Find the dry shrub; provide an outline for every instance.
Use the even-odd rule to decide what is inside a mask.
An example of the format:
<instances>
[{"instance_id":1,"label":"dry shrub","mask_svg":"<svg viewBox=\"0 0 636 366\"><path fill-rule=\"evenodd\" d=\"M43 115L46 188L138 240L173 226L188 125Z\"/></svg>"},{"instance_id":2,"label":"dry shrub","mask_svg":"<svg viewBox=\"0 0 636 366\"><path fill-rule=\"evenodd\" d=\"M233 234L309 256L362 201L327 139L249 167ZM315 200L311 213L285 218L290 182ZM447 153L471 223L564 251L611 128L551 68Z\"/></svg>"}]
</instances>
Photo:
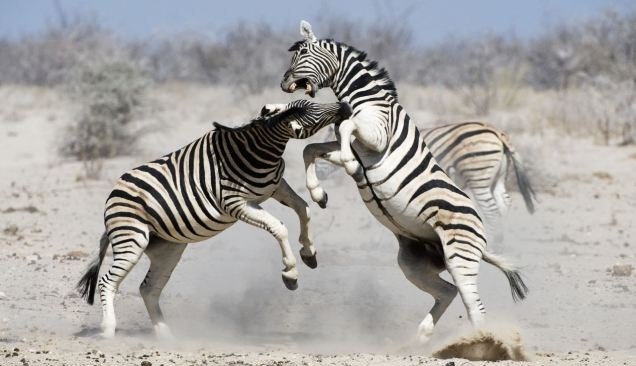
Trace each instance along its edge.
<instances>
[{"instance_id":1,"label":"dry shrub","mask_svg":"<svg viewBox=\"0 0 636 366\"><path fill-rule=\"evenodd\" d=\"M112 32L101 26L96 18L86 17L76 17L68 20L65 15L59 24L51 25L41 32L24 36L18 39L0 38L0 83L38 85L52 86L64 83L72 72L82 64L113 57L117 57L127 54L127 50L123 45L121 40L113 36Z\"/></svg>"},{"instance_id":2,"label":"dry shrub","mask_svg":"<svg viewBox=\"0 0 636 366\"><path fill-rule=\"evenodd\" d=\"M121 61L85 65L70 81L67 86L71 99L78 104L79 108L75 122L65 129L59 151L63 156L77 159L84 163L87 177L97 177L101 169L101 159L130 154L136 151L136 142L144 131L135 125L134 120L143 109L148 81L133 64Z\"/></svg>"},{"instance_id":3,"label":"dry shrub","mask_svg":"<svg viewBox=\"0 0 636 366\"><path fill-rule=\"evenodd\" d=\"M496 106L510 106L515 102L516 94L522 83L522 65L521 43L514 38L510 39L498 36L486 36L479 39L449 42L443 47L427 50L425 54L436 62L431 64L429 72L435 74L426 76L431 82L441 85L457 94L464 105L470 106L472 116L485 116Z\"/></svg>"},{"instance_id":4,"label":"dry shrub","mask_svg":"<svg viewBox=\"0 0 636 366\"><path fill-rule=\"evenodd\" d=\"M592 136L602 143L633 144L636 137L636 11L615 12L609 11L584 21L560 24L546 29L545 33L527 40L496 34L480 34L424 46L414 43L414 31L404 20L412 13L411 8L383 1L375 3L377 17L364 21L346 16L333 7L321 10L313 25L319 37L332 37L368 52L369 57L380 62L399 86L400 98L405 97L408 85L417 85L440 92L429 98L417 97L417 107L435 113L438 117L489 118L503 109L515 114L521 106L538 116L525 125L526 130L543 132L542 120L550 127L571 136ZM76 69L103 59L125 59L143 66L150 78L158 82L180 81L230 86L238 99L263 92L267 86L276 87L289 61L288 45L300 38L296 27L279 29L266 23L238 23L212 35L203 33L169 34L134 40L117 37L93 18L67 16L58 4L59 22L41 32L14 39L0 36L0 83L47 85L58 85L66 82ZM528 96L543 103L537 107Z\"/></svg>"}]
</instances>

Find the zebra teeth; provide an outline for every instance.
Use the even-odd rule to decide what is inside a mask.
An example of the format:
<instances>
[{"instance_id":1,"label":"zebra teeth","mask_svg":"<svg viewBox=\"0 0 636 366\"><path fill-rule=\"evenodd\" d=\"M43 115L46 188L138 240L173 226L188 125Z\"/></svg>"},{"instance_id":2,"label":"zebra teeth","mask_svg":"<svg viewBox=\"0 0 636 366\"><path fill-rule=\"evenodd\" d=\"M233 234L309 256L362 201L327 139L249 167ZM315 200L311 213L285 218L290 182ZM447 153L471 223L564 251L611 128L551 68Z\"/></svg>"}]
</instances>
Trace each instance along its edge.
<instances>
[{"instance_id":1,"label":"zebra teeth","mask_svg":"<svg viewBox=\"0 0 636 366\"><path fill-rule=\"evenodd\" d=\"M310 83L308 82L306 85L306 93L307 95L311 95L312 89L312 87Z\"/></svg>"},{"instance_id":2,"label":"zebra teeth","mask_svg":"<svg viewBox=\"0 0 636 366\"><path fill-rule=\"evenodd\" d=\"M294 92L296 89L296 82L293 82L289 87L289 91L292 92Z\"/></svg>"}]
</instances>

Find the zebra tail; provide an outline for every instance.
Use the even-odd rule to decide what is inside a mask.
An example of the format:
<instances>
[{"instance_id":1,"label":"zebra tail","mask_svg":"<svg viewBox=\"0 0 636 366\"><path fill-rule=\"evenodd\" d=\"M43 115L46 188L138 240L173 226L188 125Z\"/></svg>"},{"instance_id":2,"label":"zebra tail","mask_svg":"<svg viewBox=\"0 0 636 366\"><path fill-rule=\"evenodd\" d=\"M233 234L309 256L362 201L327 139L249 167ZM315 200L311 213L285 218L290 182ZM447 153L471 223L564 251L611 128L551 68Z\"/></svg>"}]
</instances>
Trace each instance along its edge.
<instances>
[{"instance_id":1,"label":"zebra tail","mask_svg":"<svg viewBox=\"0 0 636 366\"><path fill-rule=\"evenodd\" d=\"M488 263L495 266L503 272L508 280L509 284L510 284L512 297L515 302L525 299L529 290L522 278L518 268L503 257L492 253L484 252L483 259Z\"/></svg>"},{"instance_id":2,"label":"zebra tail","mask_svg":"<svg viewBox=\"0 0 636 366\"><path fill-rule=\"evenodd\" d=\"M515 150L505 136L500 136L501 139L504 145L504 150L507 157L512 161L520 191L524 199L528 212L534 213L535 209L534 203L536 200L536 194L525 171L521 157L519 153L515 151Z\"/></svg>"},{"instance_id":3,"label":"zebra tail","mask_svg":"<svg viewBox=\"0 0 636 366\"><path fill-rule=\"evenodd\" d=\"M100 239L100 248L98 256L92 261L84 274L78 282L76 286L77 291L79 292L82 298L86 300L88 304L92 305L94 302L94 296L99 275L99 271L108 247L109 240L105 232Z\"/></svg>"}]
</instances>

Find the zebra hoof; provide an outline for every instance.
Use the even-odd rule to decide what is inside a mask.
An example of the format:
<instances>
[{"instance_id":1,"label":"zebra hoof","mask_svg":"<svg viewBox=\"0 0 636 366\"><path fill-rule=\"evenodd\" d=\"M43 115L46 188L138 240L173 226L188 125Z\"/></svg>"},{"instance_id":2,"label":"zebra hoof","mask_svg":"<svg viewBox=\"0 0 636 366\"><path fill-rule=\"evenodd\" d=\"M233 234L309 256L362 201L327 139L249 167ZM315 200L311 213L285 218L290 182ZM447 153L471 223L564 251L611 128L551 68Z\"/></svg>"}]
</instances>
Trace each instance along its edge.
<instances>
[{"instance_id":1,"label":"zebra hoof","mask_svg":"<svg viewBox=\"0 0 636 366\"><path fill-rule=\"evenodd\" d=\"M110 329L108 330L104 330L99 334L99 338L106 340L111 339L113 339L115 336L115 331L114 329L110 330Z\"/></svg>"},{"instance_id":2,"label":"zebra hoof","mask_svg":"<svg viewBox=\"0 0 636 366\"><path fill-rule=\"evenodd\" d=\"M292 291L297 289L298 288L298 284L297 279L292 279L288 278L283 275L282 278L283 281L288 290L292 290Z\"/></svg>"},{"instance_id":3,"label":"zebra hoof","mask_svg":"<svg viewBox=\"0 0 636 366\"><path fill-rule=\"evenodd\" d=\"M321 200L317 202L320 208L324 209L327 207L328 197L327 193L325 191Z\"/></svg>"},{"instance_id":4,"label":"zebra hoof","mask_svg":"<svg viewBox=\"0 0 636 366\"><path fill-rule=\"evenodd\" d=\"M313 254L315 255L310 256L306 256L306 257L301 254L301 258L304 264L305 263L309 268L313 269L317 268L318 263L317 262L316 253Z\"/></svg>"}]
</instances>

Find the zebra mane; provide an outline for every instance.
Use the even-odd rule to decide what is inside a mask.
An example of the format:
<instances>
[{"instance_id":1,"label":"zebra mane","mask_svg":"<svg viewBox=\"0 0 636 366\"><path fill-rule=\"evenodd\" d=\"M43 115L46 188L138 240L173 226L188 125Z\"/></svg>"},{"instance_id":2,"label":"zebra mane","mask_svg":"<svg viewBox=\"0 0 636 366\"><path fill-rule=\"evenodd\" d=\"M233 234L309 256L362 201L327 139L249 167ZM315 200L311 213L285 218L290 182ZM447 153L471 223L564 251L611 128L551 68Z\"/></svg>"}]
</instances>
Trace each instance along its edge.
<instances>
[{"instance_id":1,"label":"zebra mane","mask_svg":"<svg viewBox=\"0 0 636 366\"><path fill-rule=\"evenodd\" d=\"M353 56L359 61L360 61L379 86L385 90L398 101L398 95L397 90L394 83L391 79L387 70L379 66L377 61L367 59L367 53L347 44L331 39L327 39L323 41L334 43L339 47L350 50Z\"/></svg>"},{"instance_id":2,"label":"zebra mane","mask_svg":"<svg viewBox=\"0 0 636 366\"><path fill-rule=\"evenodd\" d=\"M297 51L300 47L305 41L306 40L302 40L294 43L288 50L289 51Z\"/></svg>"},{"instance_id":3,"label":"zebra mane","mask_svg":"<svg viewBox=\"0 0 636 366\"><path fill-rule=\"evenodd\" d=\"M236 132L243 131L256 127L257 124L262 125L264 121L263 119L258 118L253 120L252 120L248 123L238 126L230 126L224 125L219 122L215 121L213 122L213 126L215 130L224 131L229 131Z\"/></svg>"},{"instance_id":4,"label":"zebra mane","mask_svg":"<svg viewBox=\"0 0 636 366\"><path fill-rule=\"evenodd\" d=\"M289 117L294 114L301 113L305 110L301 107L291 107L291 108L276 114L268 116L260 116L243 125L234 127L224 125L219 122L214 121L213 126L216 130L225 131L229 131L238 132L248 130L253 128L262 127L270 127L274 126L283 120Z\"/></svg>"}]
</instances>

